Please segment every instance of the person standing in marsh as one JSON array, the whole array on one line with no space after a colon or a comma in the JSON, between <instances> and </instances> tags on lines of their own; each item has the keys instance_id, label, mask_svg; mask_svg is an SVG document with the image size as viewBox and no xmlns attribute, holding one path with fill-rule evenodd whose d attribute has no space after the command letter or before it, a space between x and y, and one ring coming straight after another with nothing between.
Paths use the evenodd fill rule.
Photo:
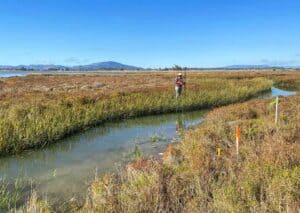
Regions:
<instances>
[{"instance_id":1,"label":"person standing in marsh","mask_svg":"<svg viewBox=\"0 0 300 213\"><path fill-rule=\"evenodd\" d=\"M178 74L175 80L175 85L176 99L181 95L183 90L183 86L185 85L185 82L183 78L182 73L178 73Z\"/></svg>"}]
</instances>

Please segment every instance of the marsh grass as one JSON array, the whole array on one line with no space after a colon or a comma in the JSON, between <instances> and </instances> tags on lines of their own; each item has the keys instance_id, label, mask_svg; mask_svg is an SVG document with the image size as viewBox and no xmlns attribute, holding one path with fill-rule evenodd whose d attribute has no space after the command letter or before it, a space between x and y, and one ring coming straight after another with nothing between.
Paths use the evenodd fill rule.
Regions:
<instances>
[{"instance_id":1,"label":"marsh grass","mask_svg":"<svg viewBox=\"0 0 300 213\"><path fill-rule=\"evenodd\" d=\"M38 96L29 96L30 92L25 92L23 96L27 96L27 100L22 102L18 100L6 98L0 105L0 152L2 155L10 153L16 153L26 149L37 147L42 147L63 138L76 132L102 123L108 121L133 117L146 115L214 107L229 104L234 102L246 100L264 91L269 90L273 82L263 78L245 79L247 80L232 79L226 80L215 78L204 79L196 77L190 79L190 83L189 88L181 98L177 100L174 97L174 92L173 87L165 88L157 87L147 90L113 91L104 96L91 92L81 93L77 97L76 95L66 96L66 94L55 95L51 93L45 98L44 92Z\"/></svg>"},{"instance_id":2,"label":"marsh grass","mask_svg":"<svg viewBox=\"0 0 300 213\"><path fill-rule=\"evenodd\" d=\"M300 95L280 99L280 115L278 124L274 124L274 106L270 107L271 100L252 101L241 104L236 104L216 109L209 112L204 123L198 127L185 133L183 142L174 147L170 147L164 154L163 162L144 160L143 166L126 168L118 174L107 179L100 179L93 183L91 187L89 204L85 206L84 211L117 212L247 212L299 212L300 206ZM242 141L239 157L236 156L235 143L235 126L241 127ZM219 146L222 150L221 156L217 157L216 150ZM167 157L174 160L166 161Z\"/></svg>"},{"instance_id":3,"label":"marsh grass","mask_svg":"<svg viewBox=\"0 0 300 213\"><path fill-rule=\"evenodd\" d=\"M204 124L187 132L183 132L184 142L168 147L161 161L144 159L137 153L135 161L116 174L98 178L92 183L84 206L66 207L71 212L226 212L298 212L300 207L299 152L300 96L286 98L280 98L280 113L278 126L274 124L274 105L269 101L254 101L216 109L209 113ZM110 120L142 115L219 106L248 99L270 88L272 82L261 77L268 77L277 82L287 81L291 82L295 80L295 73L234 72L230 73L218 73L219 77L209 73L198 74L189 79L190 84L188 94L175 103L173 91L167 87L150 87L152 92L140 89L136 90L112 91L104 97L100 94L81 93L77 95L59 97L54 94L43 95L34 101L30 98L26 102L4 100L1 104L2 118L9 115L20 123L17 130L9 119L5 121L11 124L9 129L16 140L9 140L16 143L11 149L8 144L3 146L6 153L24 149L49 143L78 130ZM48 203L37 198L37 194L33 194L27 204L18 210L22 212L52 212ZM238 161L235 154L235 135L234 130L237 125L242 128L242 144ZM3 128L2 137L9 136L10 132ZM221 157L216 156L216 148L222 148ZM37 135L38 139L32 144L33 135ZM19 143L25 140L26 144L20 147ZM43 135L43 144L39 136ZM35 124L41 125L39 130ZM32 128L25 134L28 127Z\"/></svg>"},{"instance_id":4,"label":"marsh grass","mask_svg":"<svg viewBox=\"0 0 300 213\"><path fill-rule=\"evenodd\" d=\"M9 180L5 177L1 177L0 180L0 212L5 212L10 210L11 209L15 209L20 206L27 197L27 196L31 190L32 184L32 183L28 178L24 177L19 177L17 178L13 181Z\"/></svg>"},{"instance_id":5,"label":"marsh grass","mask_svg":"<svg viewBox=\"0 0 300 213\"><path fill-rule=\"evenodd\" d=\"M149 137L151 143L154 144L161 142L163 142L167 141L167 139L165 135L161 133L153 133L155 134L151 134Z\"/></svg>"},{"instance_id":6,"label":"marsh grass","mask_svg":"<svg viewBox=\"0 0 300 213\"><path fill-rule=\"evenodd\" d=\"M130 155L132 161L136 161L141 159L143 156L142 150L138 147L140 146L135 145L134 149Z\"/></svg>"},{"instance_id":7,"label":"marsh grass","mask_svg":"<svg viewBox=\"0 0 300 213\"><path fill-rule=\"evenodd\" d=\"M38 198L37 192L33 190L26 204L18 208L11 209L9 212L20 213L48 213L53 212L48 202L44 199L42 199Z\"/></svg>"}]
</instances>

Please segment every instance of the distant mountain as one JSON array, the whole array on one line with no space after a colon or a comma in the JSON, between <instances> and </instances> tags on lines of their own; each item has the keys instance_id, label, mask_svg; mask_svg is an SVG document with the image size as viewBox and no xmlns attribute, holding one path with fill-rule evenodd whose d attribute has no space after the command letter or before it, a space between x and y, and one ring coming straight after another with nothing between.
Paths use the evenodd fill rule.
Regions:
<instances>
[{"instance_id":1,"label":"distant mountain","mask_svg":"<svg viewBox=\"0 0 300 213\"><path fill-rule=\"evenodd\" d=\"M117 62L111 61L106 61L108 62L92 63L94 64L84 65L75 66L69 67L73 70L98 70L102 69L111 70L137 70L142 69L142 68L134 66L122 64Z\"/></svg>"},{"instance_id":2,"label":"distant mountain","mask_svg":"<svg viewBox=\"0 0 300 213\"><path fill-rule=\"evenodd\" d=\"M6 65L8 66L2 65L0 65L0 70L29 70L38 71L61 70L74 70L85 71L92 70L90 71L101 70L143 70L144 68L128 65L112 61L108 61L104 62L94 63L86 65L68 66L48 64L44 64L22 65L14 66ZM222 70L236 70L259 69L300 69L300 66L281 66L261 65L231 65L229 66L209 68L189 68L187 69L204 70L215 70L213 69ZM173 68L168 68L171 69Z\"/></svg>"},{"instance_id":3,"label":"distant mountain","mask_svg":"<svg viewBox=\"0 0 300 213\"><path fill-rule=\"evenodd\" d=\"M112 61L106 61L108 62L103 62L90 64L86 65L70 66L55 65L51 64L46 65L42 64L27 65L9 66L0 65L0 70L32 70L36 71L36 70L40 71L53 70L137 70L144 69L139 67L128 65L127 65Z\"/></svg>"},{"instance_id":4,"label":"distant mountain","mask_svg":"<svg viewBox=\"0 0 300 213\"><path fill-rule=\"evenodd\" d=\"M0 70L65 70L66 68L65 66L57 65L46 65L39 64L35 65L26 65L10 66L0 65Z\"/></svg>"},{"instance_id":5,"label":"distant mountain","mask_svg":"<svg viewBox=\"0 0 300 213\"><path fill-rule=\"evenodd\" d=\"M282 66L278 66L262 65L229 65L231 66L220 67L220 69L278 69L291 68L289 67Z\"/></svg>"},{"instance_id":6,"label":"distant mountain","mask_svg":"<svg viewBox=\"0 0 300 213\"><path fill-rule=\"evenodd\" d=\"M0 70L10 70L14 68L14 66L4 65L0 65Z\"/></svg>"}]
</instances>

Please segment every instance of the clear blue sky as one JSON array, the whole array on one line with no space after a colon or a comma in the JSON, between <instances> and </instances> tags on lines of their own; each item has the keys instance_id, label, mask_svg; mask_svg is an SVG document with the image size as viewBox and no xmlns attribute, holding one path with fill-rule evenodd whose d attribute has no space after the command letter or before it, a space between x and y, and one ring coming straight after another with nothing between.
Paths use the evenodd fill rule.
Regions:
<instances>
[{"instance_id":1,"label":"clear blue sky","mask_svg":"<svg viewBox=\"0 0 300 213\"><path fill-rule=\"evenodd\" d=\"M0 64L11 65L45 63L69 65L83 64L111 60L133 65L145 67L163 67L175 64L192 67L209 67L238 64L300 65L300 0L172 0L0 0Z\"/></svg>"}]
</instances>

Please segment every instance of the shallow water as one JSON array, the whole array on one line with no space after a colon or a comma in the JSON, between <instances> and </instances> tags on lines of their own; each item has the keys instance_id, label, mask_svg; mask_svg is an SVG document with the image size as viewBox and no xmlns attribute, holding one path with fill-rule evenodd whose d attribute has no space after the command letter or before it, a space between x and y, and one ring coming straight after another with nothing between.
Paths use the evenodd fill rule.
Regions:
<instances>
[{"instance_id":1,"label":"shallow water","mask_svg":"<svg viewBox=\"0 0 300 213\"><path fill-rule=\"evenodd\" d=\"M281 96L288 96L295 95L298 93L295 91L289 91L281 89L274 87L272 87L272 97Z\"/></svg>"},{"instance_id":2,"label":"shallow water","mask_svg":"<svg viewBox=\"0 0 300 213\"><path fill-rule=\"evenodd\" d=\"M76 195L84 197L86 192L87 186L93 179L96 175L100 175L117 169L128 160L132 159L133 150L137 147L141 150L144 156L156 156L165 149L168 144L179 140L178 129L188 128L200 123L203 119L204 111L189 112L161 115L149 116L109 123L100 126L67 138L54 144L38 150L27 151L17 156L4 157L0 159L0 177L4 175L8 178L12 180L22 174L34 180L39 194L46 195L53 202L59 202L59 200L67 200ZM272 90L259 97L262 98L270 98L276 96L286 96L296 94L296 93L283 90L276 88L272 88Z\"/></svg>"},{"instance_id":3,"label":"shallow water","mask_svg":"<svg viewBox=\"0 0 300 213\"><path fill-rule=\"evenodd\" d=\"M24 72L8 71L0 71L0 78L16 77L26 76L28 74Z\"/></svg>"},{"instance_id":4,"label":"shallow water","mask_svg":"<svg viewBox=\"0 0 300 213\"><path fill-rule=\"evenodd\" d=\"M299 92L295 91L285 90L285 88L281 88L273 87L270 89L272 90L259 95L258 97L254 98L255 99L264 99L273 98L279 96L279 97L281 96L285 97L293 95L295 95Z\"/></svg>"},{"instance_id":5,"label":"shallow water","mask_svg":"<svg viewBox=\"0 0 300 213\"><path fill-rule=\"evenodd\" d=\"M131 159L133 151L137 146L145 156L156 156L166 148L167 144L174 142L179 138L176 129L181 128L187 128L200 122L203 115L204 111L154 116L149 116L121 121L116 123L109 123L89 130L83 133L77 134L57 143L39 150L29 151L17 156L2 158L0 162L0 176L5 174L7 178L15 178L21 174L33 179L37 184L38 193L45 194L49 199L70 198L74 195L81 194L82 197L86 191L87 185L93 178L96 173L101 174L116 170L123 163Z\"/></svg>"}]
</instances>

